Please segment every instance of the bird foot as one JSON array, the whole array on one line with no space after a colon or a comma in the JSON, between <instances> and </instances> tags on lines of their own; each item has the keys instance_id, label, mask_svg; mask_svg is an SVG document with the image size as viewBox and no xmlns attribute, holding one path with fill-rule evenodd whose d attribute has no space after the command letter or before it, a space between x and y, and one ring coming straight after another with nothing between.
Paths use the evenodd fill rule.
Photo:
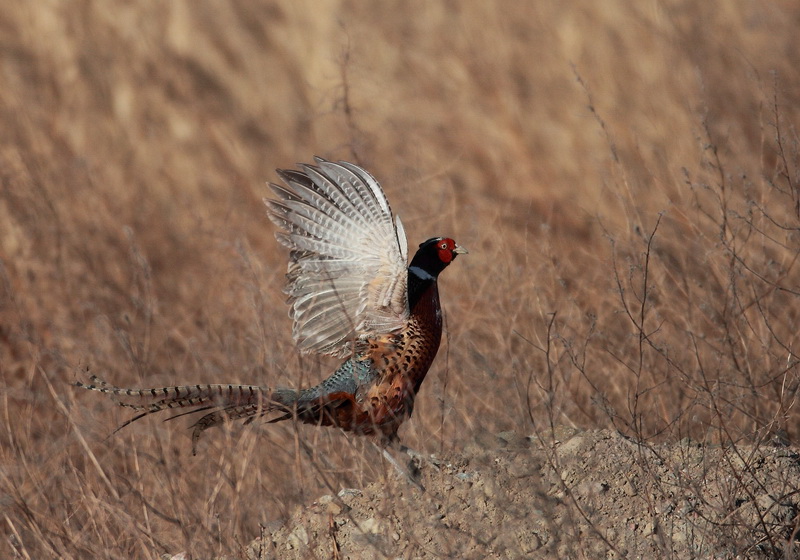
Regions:
<instances>
[{"instance_id":1,"label":"bird foot","mask_svg":"<svg viewBox=\"0 0 800 560\"><path fill-rule=\"evenodd\" d=\"M405 466L392 455L388 449L384 447L381 450L383 455L390 464L393 465L397 472L410 483L424 493L426 491L424 486L419 479L421 472L418 466L414 464L413 460L406 465Z\"/></svg>"},{"instance_id":2,"label":"bird foot","mask_svg":"<svg viewBox=\"0 0 800 560\"><path fill-rule=\"evenodd\" d=\"M409 465L413 465L415 470L419 472L419 465L423 462L436 469L439 470L444 463L444 462L433 455L421 453L404 445L400 445L399 450L410 457Z\"/></svg>"}]
</instances>

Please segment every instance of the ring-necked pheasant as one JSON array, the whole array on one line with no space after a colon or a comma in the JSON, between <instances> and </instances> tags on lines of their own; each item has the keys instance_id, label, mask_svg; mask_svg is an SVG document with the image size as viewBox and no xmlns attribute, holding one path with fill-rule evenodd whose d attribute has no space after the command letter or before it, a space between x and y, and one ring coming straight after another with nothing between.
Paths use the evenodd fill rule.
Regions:
<instances>
[{"instance_id":1,"label":"ring-necked pheasant","mask_svg":"<svg viewBox=\"0 0 800 560\"><path fill-rule=\"evenodd\" d=\"M225 384L179 386L148 389L127 389L114 386L93 375L90 384L76 382L76 386L117 396L120 404L140 412L117 429L150 414L171 409L188 409L171 418L206 410L194 426L192 441L193 454L202 431L229 420L244 419L246 423L267 415L272 423L293 418L305 423L337 427L360 434L378 436L384 445L397 440L398 427L413 413L414 399L440 346L442 320L437 277L459 254L468 252L448 237L434 237L421 244L409 266L407 240L399 217L395 219L378 181L364 169L353 164L316 158L317 165L300 165L301 170L277 170L285 185L269 184L279 199L265 200L269 217L282 231L275 234L279 242L290 249L287 287L294 338L300 350L347 358L333 374L316 386L301 390Z\"/></svg>"}]
</instances>

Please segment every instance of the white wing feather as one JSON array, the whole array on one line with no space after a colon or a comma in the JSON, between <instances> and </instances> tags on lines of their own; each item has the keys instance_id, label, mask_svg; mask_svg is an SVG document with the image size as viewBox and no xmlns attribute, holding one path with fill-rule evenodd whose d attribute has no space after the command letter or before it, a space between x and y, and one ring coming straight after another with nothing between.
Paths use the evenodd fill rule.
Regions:
<instances>
[{"instance_id":1,"label":"white wing feather","mask_svg":"<svg viewBox=\"0 0 800 560\"><path fill-rule=\"evenodd\" d=\"M301 351L343 356L352 353L354 341L374 335L395 332L402 328L409 316L407 293L407 270L408 248L404 230L398 216L394 221L390 206L377 180L364 169L347 162L332 162L316 157L317 166L301 165L302 171L278 170L285 185L270 184L279 200L266 200L269 218L284 231L276 233L277 240L291 250L286 292L289 296L294 337Z\"/></svg>"}]
</instances>

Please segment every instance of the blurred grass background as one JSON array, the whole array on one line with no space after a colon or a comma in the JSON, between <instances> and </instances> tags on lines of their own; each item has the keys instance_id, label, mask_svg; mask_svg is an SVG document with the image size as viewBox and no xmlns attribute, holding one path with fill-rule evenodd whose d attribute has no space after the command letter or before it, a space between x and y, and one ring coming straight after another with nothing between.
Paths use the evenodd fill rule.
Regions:
<instances>
[{"instance_id":1,"label":"blurred grass background","mask_svg":"<svg viewBox=\"0 0 800 560\"><path fill-rule=\"evenodd\" d=\"M210 432L193 458L184 423L146 420L106 439L126 415L106 400L68 387L86 368L123 387L219 381L294 386L319 381L336 364L295 354L281 289L286 258L260 203L277 168L322 157L358 162L378 177L406 227L411 246L435 235L451 235L471 251L440 280L447 319L446 342L401 436L420 451L446 451L498 430L533 431L557 424L617 428L641 439L687 437L718 442L797 436L798 225L799 4L788 1L502 2L190 1L12 2L0 14L0 357L3 421L0 491L3 557L129 558L185 549L196 555L236 554L260 529L330 487L357 486L383 473L378 453L363 441L329 430L268 426Z\"/></svg>"}]
</instances>

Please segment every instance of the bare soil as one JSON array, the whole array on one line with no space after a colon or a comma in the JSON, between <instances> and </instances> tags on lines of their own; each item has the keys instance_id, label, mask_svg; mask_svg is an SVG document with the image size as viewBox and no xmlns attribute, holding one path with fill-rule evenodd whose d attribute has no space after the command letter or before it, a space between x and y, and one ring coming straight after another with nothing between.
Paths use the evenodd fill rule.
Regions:
<instances>
[{"instance_id":1,"label":"bare soil","mask_svg":"<svg viewBox=\"0 0 800 560\"><path fill-rule=\"evenodd\" d=\"M362 488L345 488L297 508L283 526L266 528L264 535L249 546L247 558L425 558L746 558L795 557L800 551L797 541L783 547L797 532L796 518L800 507L800 453L779 445L727 447L705 446L688 439L672 445L641 445L612 431L587 431L559 428L550 437L526 436L509 432L483 438L458 454L414 460L424 492L389 470L385 479Z\"/></svg>"}]
</instances>

